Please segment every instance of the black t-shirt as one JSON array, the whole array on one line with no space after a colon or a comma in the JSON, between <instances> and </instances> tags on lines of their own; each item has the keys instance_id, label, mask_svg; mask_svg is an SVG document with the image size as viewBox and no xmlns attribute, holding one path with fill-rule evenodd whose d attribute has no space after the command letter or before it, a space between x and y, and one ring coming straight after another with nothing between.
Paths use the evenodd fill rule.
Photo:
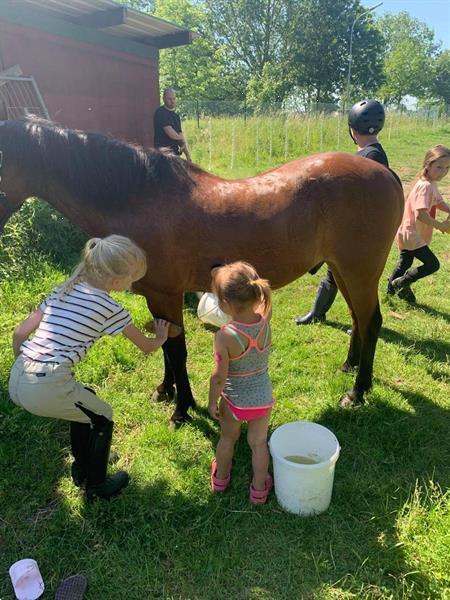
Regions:
<instances>
[{"instance_id":1,"label":"black t-shirt","mask_svg":"<svg viewBox=\"0 0 450 600\"><path fill-rule=\"evenodd\" d=\"M169 110L163 105L156 110L154 114L154 145L156 148L161 147L169 147L177 154L179 154L179 145L176 140L174 140L167 136L163 128L170 125L178 134L182 132L180 116L174 111Z\"/></svg>"},{"instance_id":2,"label":"black t-shirt","mask_svg":"<svg viewBox=\"0 0 450 600\"><path fill-rule=\"evenodd\" d=\"M373 160L383 165L389 169L388 159L380 143L372 143L357 152L357 155L365 157Z\"/></svg>"}]
</instances>

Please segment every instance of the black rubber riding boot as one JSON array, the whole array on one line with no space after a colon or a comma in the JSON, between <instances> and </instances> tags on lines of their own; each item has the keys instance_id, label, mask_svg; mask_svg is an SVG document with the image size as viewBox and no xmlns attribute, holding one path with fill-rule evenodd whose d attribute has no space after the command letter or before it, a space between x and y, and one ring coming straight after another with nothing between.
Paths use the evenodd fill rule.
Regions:
<instances>
[{"instance_id":1,"label":"black rubber riding boot","mask_svg":"<svg viewBox=\"0 0 450 600\"><path fill-rule=\"evenodd\" d=\"M89 453L89 448L91 432L91 426L92 425L73 421L70 424L70 438L72 455L75 459L71 466L71 471L73 482L77 487L81 487L85 482L87 475L87 465Z\"/></svg>"},{"instance_id":2,"label":"black rubber riding boot","mask_svg":"<svg viewBox=\"0 0 450 600\"><path fill-rule=\"evenodd\" d=\"M415 295L410 286L415 280L408 272L402 276L395 279L391 282L391 285L394 290L394 293L397 293L398 297L410 303L415 303L416 299Z\"/></svg>"},{"instance_id":3,"label":"black rubber riding boot","mask_svg":"<svg viewBox=\"0 0 450 600\"><path fill-rule=\"evenodd\" d=\"M113 428L113 422L103 417L96 415L97 419L91 432L89 450L89 455L86 485L86 495L88 502L92 502L98 498L108 499L120 493L122 489L128 485L129 477L125 471L120 471L109 477L106 476ZM100 424L99 419L103 420Z\"/></svg>"},{"instance_id":4,"label":"black rubber riding boot","mask_svg":"<svg viewBox=\"0 0 450 600\"><path fill-rule=\"evenodd\" d=\"M386 293L389 295L395 295L395 289L392 284L391 280L388 279L388 285L387 283Z\"/></svg>"},{"instance_id":5,"label":"black rubber riding boot","mask_svg":"<svg viewBox=\"0 0 450 600\"><path fill-rule=\"evenodd\" d=\"M303 316L296 317L295 321L297 325L305 325L317 322L325 321L327 312L332 305L337 294L337 285L330 285L328 281L322 280L319 285L313 307L310 312Z\"/></svg>"}]
</instances>

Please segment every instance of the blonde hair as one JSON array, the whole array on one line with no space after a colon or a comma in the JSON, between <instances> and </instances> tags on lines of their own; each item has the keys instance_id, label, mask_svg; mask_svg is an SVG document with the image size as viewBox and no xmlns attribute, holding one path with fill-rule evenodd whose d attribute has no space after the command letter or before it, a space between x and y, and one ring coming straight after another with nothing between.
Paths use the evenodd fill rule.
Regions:
<instances>
[{"instance_id":1,"label":"blonde hair","mask_svg":"<svg viewBox=\"0 0 450 600\"><path fill-rule=\"evenodd\" d=\"M450 149L440 144L431 148L426 154L423 163L421 171L419 173L419 177L428 179L428 170L432 163L441 158L446 157L450 157Z\"/></svg>"},{"instance_id":2,"label":"blonde hair","mask_svg":"<svg viewBox=\"0 0 450 600\"><path fill-rule=\"evenodd\" d=\"M271 289L268 280L260 278L253 266L243 260L212 269L212 290L218 297L221 302L225 300L231 304L240 308L244 308L248 306L262 305L266 315L270 312L271 306Z\"/></svg>"},{"instance_id":3,"label":"blonde hair","mask_svg":"<svg viewBox=\"0 0 450 600\"><path fill-rule=\"evenodd\" d=\"M116 235L111 235L105 238L92 238L86 243L83 251L82 260L73 271L70 277L59 289L60 296L69 293L76 283L85 279L107 285L113 279L131 276L133 281L137 281L145 275L147 268L146 254L143 250L127 237Z\"/></svg>"}]
</instances>

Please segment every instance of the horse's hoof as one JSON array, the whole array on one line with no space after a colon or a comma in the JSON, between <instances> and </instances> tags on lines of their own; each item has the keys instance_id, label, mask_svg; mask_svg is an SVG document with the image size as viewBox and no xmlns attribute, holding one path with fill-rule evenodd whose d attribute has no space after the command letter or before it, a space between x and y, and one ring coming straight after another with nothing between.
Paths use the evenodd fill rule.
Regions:
<instances>
[{"instance_id":1,"label":"horse's hoof","mask_svg":"<svg viewBox=\"0 0 450 600\"><path fill-rule=\"evenodd\" d=\"M364 405L364 398L357 396L353 391L349 391L339 402L340 407L345 409L358 407Z\"/></svg>"},{"instance_id":2,"label":"horse's hoof","mask_svg":"<svg viewBox=\"0 0 450 600\"><path fill-rule=\"evenodd\" d=\"M340 368L341 371L345 373L354 373L354 372L357 367L356 365L354 366L353 366L347 362L345 362Z\"/></svg>"},{"instance_id":3,"label":"horse's hoof","mask_svg":"<svg viewBox=\"0 0 450 600\"><path fill-rule=\"evenodd\" d=\"M181 413L174 412L171 417L170 420L170 428L173 429L177 429L182 426L191 423L193 419L192 418L188 413L184 414L179 414Z\"/></svg>"},{"instance_id":4,"label":"horse's hoof","mask_svg":"<svg viewBox=\"0 0 450 600\"><path fill-rule=\"evenodd\" d=\"M172 393L165 391L163 391L155 390L151 397L151 401L155 403L169 403L173 401L175 396L175 395L172 391Z\"/></svg>"}]
</instances>

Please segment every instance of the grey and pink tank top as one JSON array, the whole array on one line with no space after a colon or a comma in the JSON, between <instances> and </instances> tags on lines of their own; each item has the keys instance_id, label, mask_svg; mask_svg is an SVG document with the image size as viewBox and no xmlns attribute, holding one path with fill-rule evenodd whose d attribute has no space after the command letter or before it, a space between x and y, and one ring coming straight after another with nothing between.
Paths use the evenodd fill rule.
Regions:
<instances>
[{"instance_id":1,"label":"grey and pink tank top","mask_svg":"<svg viewBox=\"0 0 450 600\"><path fill-rule=\"evenodd\" d=\"M227 400L236 406L246 408L256 408L269 407L273 405L272 387L268 372L268 364L271 345L268 341L270 337L270 328L268 320L262 317L259 322L252 324L245 324L234 321L221 328L233 335L241 347L242 353L238 356L229 360L229 367L227 379L224 387L223 394ZM241 338L246 338L247 344Z\"/></svg>"}]
</instances>

